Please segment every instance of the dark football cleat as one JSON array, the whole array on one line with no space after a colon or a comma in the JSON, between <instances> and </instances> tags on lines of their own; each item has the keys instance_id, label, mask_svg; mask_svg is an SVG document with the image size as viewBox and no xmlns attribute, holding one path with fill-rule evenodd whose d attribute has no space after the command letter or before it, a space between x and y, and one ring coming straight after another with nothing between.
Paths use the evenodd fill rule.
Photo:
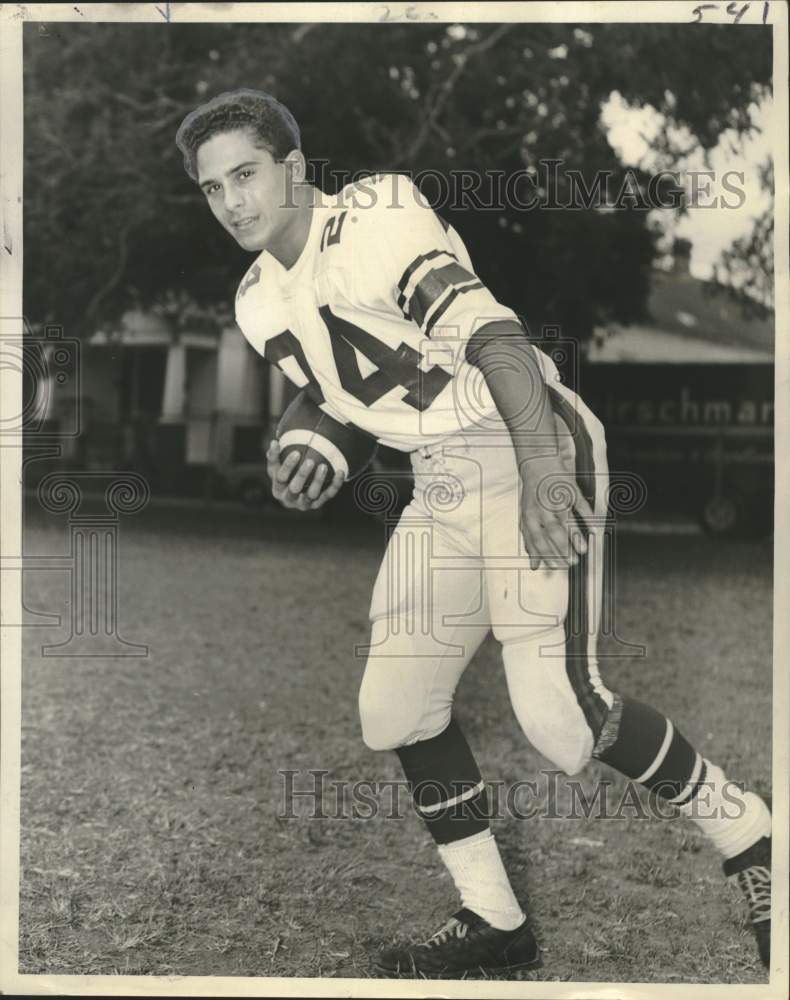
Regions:
<instances>
[{"instance_id":1,"label":"dark football cleat","mask_svg":"<svg viewBox=\"0 0 790 1000\"><path fill-rule=\"evenodd\" d=\"M763 837L752 846L735 857L724 862L724 872L730 881L737 884L747 901L750 923L756 938L760 958L765 968L770 967L771 901L771 837Z\"/></svg>"},{"instance_id":2,"label":"dark football cleat","mask_svg":"<svg viewBox=\"0 0 790 1000\"><path fill-rule=\"evenodd\" d=\"M466 973L505 973L517 970L540 967L541 963L538 946L526 922L512 931L498 930L471 910L464 907L424 943L388 949L381 952L376 961L376 970L389 976L420 978L453 978Z\"/></svg>"}]
</instances>

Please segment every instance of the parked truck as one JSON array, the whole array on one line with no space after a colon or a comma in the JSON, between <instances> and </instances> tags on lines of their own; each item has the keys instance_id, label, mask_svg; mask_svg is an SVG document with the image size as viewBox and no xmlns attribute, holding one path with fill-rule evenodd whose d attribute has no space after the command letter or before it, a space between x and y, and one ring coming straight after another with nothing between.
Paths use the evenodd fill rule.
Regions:
<instances>
[{"instance_id":1,"label":"parked truck","mask_svg":"<svg viewBox=\"0 0 790 1000\"><path fill-rule=\"evenodd\" d=\"M647 487L647 505L651 511L681 511L695 517L713 535L757 535L771 532L773 526L774 468L774 368L772 364L670 364L618 363L584 365L578 373L579 391L606 427L610 470L632 472L642 477Z\"/></svg>"}]
</instances>

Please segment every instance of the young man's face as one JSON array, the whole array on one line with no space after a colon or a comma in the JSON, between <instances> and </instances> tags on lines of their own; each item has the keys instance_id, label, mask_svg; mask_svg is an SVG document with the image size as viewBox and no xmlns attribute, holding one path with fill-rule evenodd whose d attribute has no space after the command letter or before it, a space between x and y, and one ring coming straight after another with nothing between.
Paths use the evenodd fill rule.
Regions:
<instances>
[{"instance_id":1,"label":"young man's face","mask_svg":"<svg viewBox=\"0 0 790 1000\"><path fill-rule=\"evenodd\" d=\"M285 163L277 163L269 152L255 144L254 137L249 129L216 134L200 146L196 154L197 180L215 217L243 248L252 251L264 250L275 244L296 215L289 170Z\"/></svg>"}]
</instances>

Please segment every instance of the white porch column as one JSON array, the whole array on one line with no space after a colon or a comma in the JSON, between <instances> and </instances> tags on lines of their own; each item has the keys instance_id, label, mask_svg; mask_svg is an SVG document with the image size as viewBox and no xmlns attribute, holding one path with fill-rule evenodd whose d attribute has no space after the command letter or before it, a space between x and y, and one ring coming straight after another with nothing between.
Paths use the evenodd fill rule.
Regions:
<instances>
[{"instance_id":1,"label":"white porch column","mask_svg":"<svg viewBox=\"0 0 790 1000\"><path fill-rule=\"evenodd\" d=\"M261 410L261 389L254 352L236 326L222 330L218 350L216 407L219 412L228 416L242 418L260 418Z\"/></svg>"},{"instance_id":2,"label":"white porch column","mask_svg":"<svg viewBox=\"0 0 790 1000\"><path fill-rule=\"evenodd\" d=\"M220 337L217 360L217 382L214 460L218 462L227 461L231 453L233 429L234 425L249 426L260 425L262 421L262 390L259 366L254 352L236 325L223 330Z\"/></svg>"},{"instance_id":3,"label":"white porch column","mask_svg":"<svg viewBox=\"0 0 790 1000\"><path fill-rule=\"evenodd\" d=\"M180 342L170 344L167 357L161 417L161 422L177 422L183 420L184 414L186 383L186 347Z\"/></svg>"}]
</instances>

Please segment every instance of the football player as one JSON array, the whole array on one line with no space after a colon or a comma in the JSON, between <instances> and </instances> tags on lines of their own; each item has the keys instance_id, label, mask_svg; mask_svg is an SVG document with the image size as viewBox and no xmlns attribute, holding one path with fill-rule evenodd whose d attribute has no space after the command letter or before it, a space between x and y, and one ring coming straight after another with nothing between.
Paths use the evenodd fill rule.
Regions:
<instances>
[{"instance_id":1,"label":"football player","mask_svg":"<svg viewBox=\"0 0 790 1000\"><path fill-rule=\"evenodd\" d=\"M363 738L370 749L396 751L420 813L461 896L461 908L427 940L382 951L376 965L383 974L448 977L479 969L504 973L539 963L538 947L510 883L490 828L484 780L451 708L459 678L490 629L500 643L511 703L526 738L559 769L573 776L595 757L646 787L696 823L722 855L724 871L744 892L762 960L769 962L771 815L763 799L730 782L720 766L704 757L663 713L604 684L596 660L608 483L603 427L579 398L562 384L551 360L531 344L520 321L479 281L462 240L422 199L407 177L390 175L367 179L330 198L307 181L298 125L288 110L266 93L244 90L218 96L189 114L176 135L187 171L200 187L215 218L241 246L257 255L237 290L237 322L249 342L331 416L411 455L415 491L390 540L372 595L370 649L358 699ZM337 493L343 481L322 467L304 490L315 468L295 454L281 465L276 441L267 455L275 496L290 508L317 508Z\"/></svg>"}]
</instances>

